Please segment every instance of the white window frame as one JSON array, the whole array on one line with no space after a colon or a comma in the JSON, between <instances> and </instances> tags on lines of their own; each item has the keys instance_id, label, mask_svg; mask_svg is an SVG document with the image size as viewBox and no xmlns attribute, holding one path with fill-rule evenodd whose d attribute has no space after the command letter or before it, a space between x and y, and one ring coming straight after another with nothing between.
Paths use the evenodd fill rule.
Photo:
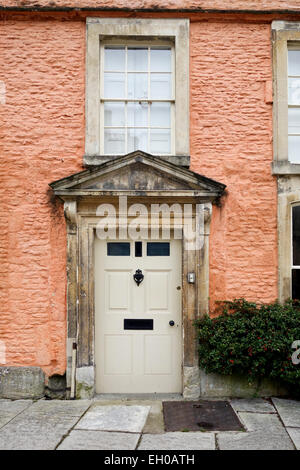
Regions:
<instances>
[{"instance_id":1,"label":"white window frame","mask_svg":"<svg viewBox=\"0 0 300 470\"><path fill-rule=\"evenodd\" d=\"M293 163L289 161L288 146L288 49L300 48L300 22L278 21L273 21L272 26L273 60L273 89L274 93L273 108L273 155L274 155L272 168L273 174L284 175L300 174L300 163Z\"/></svg>"},{"instance_id":2,"label":"white window frame","mask_svg":"<svg viewBox=\"0 0 300 470\"><path fill-rule=\"evenodd\" d=\"M292 274L293 270L298 269L300 269L300 265L294 265L293 262L294 255L293 250L293 208L299 206L300 206L300 202L295 202L290 205L290 221L291 219L290 226L290 274L290 296L292 299L292 289L293 285L292 280Z\"/></svg>"},{"instance_id":3,"label":"white window frame","mask_svg":"<svg viewBox=\"0 0 300 470\"><path fill-rule=\"evenodd\" d=\"M175 155L175 109L176 97L175 93L176 85L174 44L168 40L164 41L160 40L139 41L131 40L122 40L113 39L109 40L102 40L100 46L100 131L100 155L111 155L104 152L104 102L142 102L146 103L155 102L167 102L171 104L170 129L171 134L170 151L169 153L164 155ZM137 47L143 47L147 48L156 47L170 47L171 51L171 73L170 71L172 87L170 99L162 99L154 100L150 98L148 99L133 100L127 99L116 99L104 98L104 50L106 46ZM149 121L148 124L148 148L150 148L149 135ZM127 136L125 131L125 141L127 144ZM148 69L148 81L150 76ZM149 82L148 84L148 90L149 88ZM148 114L149 112L149 106L148 108Z\"/></svg>"},{"instance_id":4,"label":"white window frame","mask_svg":"<svg viewBox=\"0 0 300 470\"><path fill-rule=\"evenodd\" d=\"M297 42L290 43L289 41L287 49L287 54L291 51L295 50L300 52L300 40L297 44ZM296 109L300 110L300 104L294 105L289 104L289 102L287 103L288 109L288 113L290 109ZM300 77L300 76L290 76L287 69L287 80L288 82L289 78L297 78L299 81ZM291 136L296 135L294 136L299 136L299 133L290 133L289 128L288 131L288 138ZM289 162L293 164L300 164L300 162L292 162L290 158L290 156L288 153ZM288 126L289 124L289 118L288 120ZM288 59L288 54L287 56L287 61ZM298 89L297 87L297 91L298 93ZM300 153L300 148L299 151Z\"/></svg>"},{"instance_id":5,"label":"white window frame","mask_svg":"<svg viewBox=\"0 0 300 470\"><path fill-rule=\"evenodd\" d=\"M136 41L150 44L154 41L167 40L174 45L174 62L175 96L173 132L174 138L172 152L174 156L189 156L189 19L155 19L99 18L87 18L87 43L86 66L86 125L85 158L101 156L103 149L100 131L101 127L100 84L100 53L102 45L105 41L113 39L121 40L125 42Z\"/></svg>"},{"instance_id":6,"label":"white window frame","mask_svg":"<svg viewBox=\"0 0 300 470\"><path fill-rule=\"evenodd\" d=\"M278 295L280 302L283 302L292 296L292 284L293 254L293 238L292 215L293 207L300 205L300 194L299 177L297 176L283 177L278 176L278 212L277 216L278 228Z\"/></svg>"}]
</instances>

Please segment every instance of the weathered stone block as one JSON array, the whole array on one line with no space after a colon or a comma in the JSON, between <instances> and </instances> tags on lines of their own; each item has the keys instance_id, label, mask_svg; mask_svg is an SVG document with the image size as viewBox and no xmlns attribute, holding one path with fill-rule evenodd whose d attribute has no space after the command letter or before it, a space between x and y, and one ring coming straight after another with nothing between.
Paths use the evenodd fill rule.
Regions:
<instances>
[{"instance_id":1,"label":"weathered stone block","mask_svg":"<svg viewBox=\"0 0 300 470\"><path fill-rule=\"evenodd\" d=\"M24 398L40 398L44 396L45 386L45 375L41 368L37 367L17 367L9 366L7 367L0 367L0 397L3 398L17 399Z\"/></svg>"},{"instance_id":2,"label":"weathered stone block","mask_svg":"<svg viewBox=\"0 0 300 470\"><path fill-rule=\"evenodd\" d=\"M263 396L261 397L274 396L285 396L289 393L280 384L264 378L260 383L256 380L254 380L250 384L247 377L234 375L230 376L215 374L208 374L201 370L200 371L200 397L236 397L241 398L256 397Z\"/></svg>"},{"instance_id":3,"label":"weathered stone block","mask_svg":"<svg viewBox=\"0 0 300 470\"><path fill-rule=\"evenodd\" d=\"M47 386L45 392L46 397L53 399L65 399L66 397L66 375L64 375L54 374L53 376L49 377Z\"/></svg>"},{"instance_id":4,"label":"weathered stone block","mask_svg":"<svg viewBox=\"0 0 300 470\"><path fill-rule=\"evenodd\" d=\"M199 398L200 392L200 385L199 368L196 366L194 366L189 367L184 367L183 370L183 394L184 398L189 399L195 399Z\"/></svg>"},{"instance_id":5,"label":"weathered stone block","mask_svg":"<svg viewBox=\"0 0 300 470\"><path fill-rule=\"evenodd\" d=\"M88 367L83 367L77 368L76 373L76 399L88 399L93 397L94 393L95 378L94 377L94 369L93 365Z\"/></svg>"}]
</instances>

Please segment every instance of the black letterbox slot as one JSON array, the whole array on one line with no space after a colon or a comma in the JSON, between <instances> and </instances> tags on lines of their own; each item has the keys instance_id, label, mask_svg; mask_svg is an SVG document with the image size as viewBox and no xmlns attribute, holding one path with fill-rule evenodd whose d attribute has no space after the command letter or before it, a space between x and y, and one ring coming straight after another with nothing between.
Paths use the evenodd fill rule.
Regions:
<instances>
[{"instance_id":1,"label":"black letterbox slot","mask_svg":"<svg viewBox=\"0 0 300 470\"><path fill-rule=\"evenodd\" d=\"M153 319L124 319L124 330L153 330Z\"/></svg>"}]
</instances>

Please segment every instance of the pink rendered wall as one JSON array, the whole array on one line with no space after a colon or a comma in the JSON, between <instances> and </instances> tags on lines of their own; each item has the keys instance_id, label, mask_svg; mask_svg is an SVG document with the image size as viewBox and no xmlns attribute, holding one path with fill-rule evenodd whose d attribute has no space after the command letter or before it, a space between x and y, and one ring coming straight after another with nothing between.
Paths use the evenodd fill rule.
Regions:
<instances>
[{"instance_id":1,"label":"pink rendered wall","mask_svg":"<svg viewBox=\"0 0 300 470\"><path fill-rule=\"evenodd\" d=\"M0 338L5 341L7 348L7 365L39 365L49 374L65 372L66 310L66 278L65 269L66 237L62 204L54 200L48 184L52 181L81 169L82 157L84 153L84 78L85 56L85 24L81 22L39 21L4 21L1 27L1 52L2 62L1 79L6 83L6 104L1 106L2 125L1 130L2 143L0 165L1 190L0 201L0 280L1 290Z\"/></svg>"},{"instance_id":2,"label":"pink rendered wall","mask_svg":"<svg viewBox=\"0 0 300 470\"><path fill-rule=\"evenodd\" d=\"M210 291L211 301L239 297L244 297L252 300L271 301L277 297L277 253L276 220L277 205L276 192L276 178L271 175L272 147L272 105L265 103L265 84L272 79L271 60L270 24L220 23L191 23L191 64L190 68L191 90L191 152L192 160L191 169L226 184L228 195L224 199L222 209L214 209L210 247Z\"/></svg>"},{"instance_id":3,"label":"pink rendered wall","mask_svg":"<svg viewBox=\"0 0 300 470\"><path fill-rule=\"evenodd\" d=\"M6 102L0 105L1 111L0 208L0 338L5 340L7 348L7 365L40 365L48 375L65 371L66 311L66 281L65 268L66 236L62 205L53 198L47 183L81 170L84 151L84 132L85 23L84 16L72 19L65 14L64 18L19 15L15 20L7 18L2 24L0 44L2 61L0 80L6 84ZM191 169L227 184L228 194L224 199L222 207L214 209L210 247L210 293L212 306L214 301L243 296L249 299L268 301L277 297L276 180L271 176L270 165L272 157L272 106L265 103L265 82L271 80L271 57L270 24L257 19L251 23L240 21L226 23L211 21L203 22L192 19L190 40L191 130Z\"/></svg>"}]
</instances>

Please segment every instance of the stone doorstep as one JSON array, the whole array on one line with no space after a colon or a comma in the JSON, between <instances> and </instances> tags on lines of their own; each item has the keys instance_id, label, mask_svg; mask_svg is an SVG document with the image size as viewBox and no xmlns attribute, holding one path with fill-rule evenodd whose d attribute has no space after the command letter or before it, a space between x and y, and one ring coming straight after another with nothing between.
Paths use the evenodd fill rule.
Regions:
<instances>
[{"instance_id":1,"label":"stone doorstep","mask_svg":"<svg viewBox=\"0 0 300 470\"><path fill-rule=\"evenodd\" d=\"M74 429L101 431L129 432L132 433L141 433L144 427L150 410L150 406L134 405L108 405L104 406L98 405L93 405L78 422Z\"/></svg>"}]
</instances>

